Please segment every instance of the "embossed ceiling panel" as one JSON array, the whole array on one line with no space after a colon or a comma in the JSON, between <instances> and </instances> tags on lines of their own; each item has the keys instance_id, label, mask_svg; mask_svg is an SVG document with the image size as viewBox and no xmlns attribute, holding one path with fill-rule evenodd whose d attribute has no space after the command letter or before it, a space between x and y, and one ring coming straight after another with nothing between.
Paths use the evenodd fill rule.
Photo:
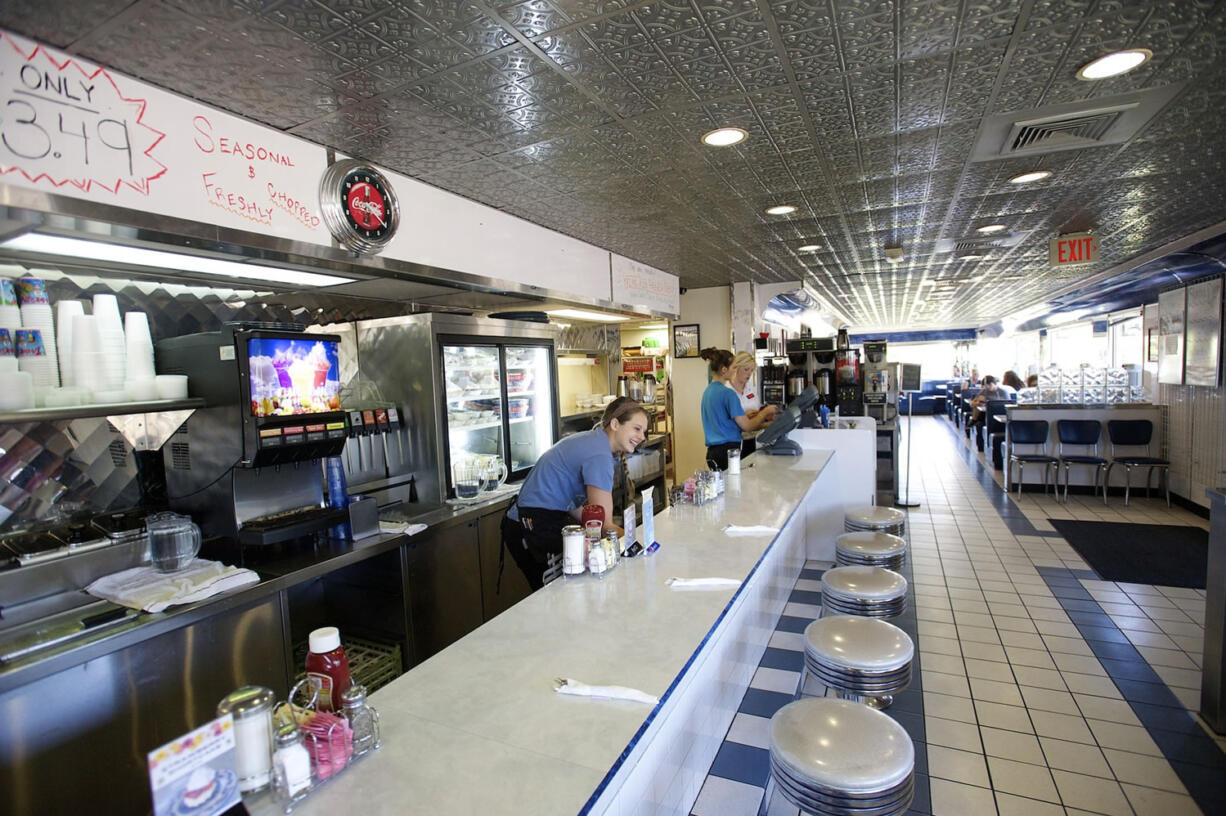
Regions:
<instances>
[{"instance_id":1,"label":"embossed ceiling panel","mask_svg":"<svg viewBox=\"0 0 1226 816\"><path fill-rule=\"evenodd\" d=\"M1067 284L1226 219L1226 0L525 0L42 0L17 0L0 7L0 24L134 76L384 166L680 275L684 286L804 279L861 328L980 324L1027 305ZM1126 144L972 164L968 158L982 118L1184 82L1174 100ZM1093 228L1102 236L1102 262L1072 271L1047 269L1046 242L1053 234ZM1076 68L1107 51L1126 47L1151 48L1155 58L1131 74L1100 82L1077 81ZM960 260L947 248L992 223L1003 223L1018 240L990 248L981 260ZM724 124L745 128L750 140L734 148L702 147L700 134ZM1007 182L1016 173L1042 168L1053 176L1022 188ZM884 264L883 245L902 244L904 263ZM764 208L785 202L799 208L788 216L767 216Z\"/></svg>"}]
</instances>

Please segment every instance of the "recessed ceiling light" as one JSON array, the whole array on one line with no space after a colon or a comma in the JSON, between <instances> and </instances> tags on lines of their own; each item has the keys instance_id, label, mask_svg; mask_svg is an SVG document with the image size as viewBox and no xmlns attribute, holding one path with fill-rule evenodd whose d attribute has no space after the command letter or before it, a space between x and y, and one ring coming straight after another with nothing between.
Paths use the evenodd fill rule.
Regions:
<instances>
[{"instance_id":1,"label":"recessed ceiling light","mask_svg":"<svg viewBox=\"0 0 1226 816\"><path fill-rule=\"evenodd\" d=\"M958 260L979 260L985 257L984 255L980 254L967 254L958 256Z\"/></svg>"},{"instance_id":2,"label":"recessed ceiling light","mask_svg":"<svg viewBox=\"0 0 1226 816\"><path fill-rule=\"evenodd\" d=\"M703 142L709 146L718 147L723 147L737 144L748 138L748 132L740 128L732 127L726 127L713 130L705 134L701 137Z\"/></svg>"},{"instance_id":3,"label":"recessed ceiling light","mask_svg":"<svg viewBox=\"0 0 1226 816\"><path fill-rule=\"evenodd\" d=\"M1006 229L1006 225L1002 224L990 224L977 228L977 232L986 234L998 232Z\"/></svg>"},{"instance_id":4,"label":"recessed ceiling light","mask_svg":"<svg viewBox=\"0 0 1226 816\"><path fill-rule=\"evenodd\" d=\"M577 309L555 309L546 311L548 315L579 320L601 322L620 322L629 320L630 318L620 315Z\"/></svg>"},{"instance_id":5,"label":"recessed ceiling light","mask_svg":"<svg viewBox=\"0 0 1226 816\"><path fill-rule=\"evenodd\" d=\"M777 205L769 207L765 211L766 214L775 215L784 215L793 213L798 209L792 205Z\"/></svg>"},{"instance_id":6,"label":"recessed ceiling light","mask_svg":"<svg viewBox=\"0 0 1226 816\"><path fill-rule=\"evenodd\" d=\"M1029 183L1047 178L1051 175L1051 171L1047 170L1039 170L1020 174L1009 179L1009 183L1020 184Z\"/></svg>"},{"instance_id":7,"label":"recessed ceiling light","mask_svg":"<svg viewBox=\"0 0 1226 816\"><path fill-rule=\"evenodd\" d=\"M1152 58L1154 52L1143 48L1139 48L1114 52L1096 59L1082 66L1076 73L1077 79L1089 81L1099 80L1120 75L1136 69Z\"/></svg>"},{"instance_id":8,"label":"recessed ceiling light","mask_svg":"<svg viewBox=\"0 0 1226 816\"><path fill-rule=\"evenodd\" d=\"M822 248L820 245L812 244L806 244L798 247L798 251L803 252L812 252L817 251Z\"/></svg>"}]
</instances>

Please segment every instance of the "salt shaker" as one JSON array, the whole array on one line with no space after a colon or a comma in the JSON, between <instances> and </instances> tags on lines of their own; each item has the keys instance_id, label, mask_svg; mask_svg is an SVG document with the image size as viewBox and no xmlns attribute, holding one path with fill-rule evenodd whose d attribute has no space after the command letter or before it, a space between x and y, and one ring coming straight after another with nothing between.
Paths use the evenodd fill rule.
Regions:
<instances>
[{"instance_id":1,"label":"salt shaker","mask_svg":"<svg viewBox=\"0 0 1226 816\"><path fill-rule=\"evenodd\" d=\"M271 689L257 686L244 686L232 692L220 701L216 709L218 717L231 713L234 723L236 766L239 791L250 792L262 789L269 784L271 773L272 735L272 711L275 695Z\"/></svg>"},{"instance_id":2,"label":"salt shaker","mask_svg":"<svg viewBox=\"0 0 1226 816\"><path fill-rule=\"evenodd\" d=\"M296 725L290 724L281 728L276 735L273 759L273 783L276 797L282 804L286 804L311 786L311 760L310 755L302 740L302 734Z\"/></svg>"},{"instance_id":3,"label":"salt shaker","mask_svg":"<svg viewBox=\"0 0 1226 816\"><path fill-rule=\"evenodd\" d=\"M354 684L342 694L343 715L348 720L352 733L352 756L356 758L373 749L380 748L380 741L377 711L366 702L367 690L364 685Z\"/></svg>"}]
</instances>

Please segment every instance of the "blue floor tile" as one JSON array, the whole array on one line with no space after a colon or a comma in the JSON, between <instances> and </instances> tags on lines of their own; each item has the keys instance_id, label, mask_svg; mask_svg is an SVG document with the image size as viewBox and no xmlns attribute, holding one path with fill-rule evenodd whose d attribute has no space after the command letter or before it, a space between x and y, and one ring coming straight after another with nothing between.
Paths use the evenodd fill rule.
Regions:
<instances>
[{"instance_id":1,"label":"blue floor tile","mask_svg":"<svg viewBox=\"0 0 1226 816\"><path fill-rule=\"evenodd\" d=\"M744 713L766 718L770 718L783 706L793 701L793 695L755 688L751 688L746 691L738 711Z\"/></svg>"},{"instance_id":2,"label":"blue floor tile","mask_svg":"<svg viewBox=\"0 0 1226 816\"><path fill-rule=\"evenodd\" d=\"M1203 730L1193 715L1185 711L1175 711L1168 707L1153 705L1131 701L1130 705L1140 721L1151 731L1156 730L1172 731L1186 734L1203 735Z\"/></svg>"},{"instance_id":3,"label":"blue floor tile","mask_svg":"<svg viewBox=\"0 0 1226 816\"><path fill-rule=\"evenodd\" d=\"M1117 628L1113 620L1107 615L1101 612L1090 612L1065 609L1070 620L1076 624L1082 624L1087 626Z\"/></svg>"},{"instance_id":4,"label":"blue floor tile","mask_svg":"<svg viewBox=\"0 0 1226 816\"><path fill-rule=\"evenodd\" d=\"M1101 576L1096 571L1089 569L1075 569L1070 571L1074 576L1080 579L1091 580L1101 580ZM1060 537L1060 533L1055 533L1055 537Z\"/></svg>"},{"instance_id":5,"label":"blue floor tile","mask_svg":"<svg viewBox=\"0 0 1226 816\"><path fill-rule=\"evenodd\" d=\"M709 774L755 786L765 788L769 777L769 750L726 741L720 747L710 769Z\"/></svg>"},{"instance_id":6,"label":"blue floor tile","mask_svg":"<svg viewBox=\"0 0 1226 816\"><path fill-rule=\"evenodd\" d=\"M1163 684L1125 679L1121 678L1114 681L1124 698L1130 702L1137 702L1160 706L1182 709L1182 705L1172 692Z\"/></svg>"},{"instance_id":7,"label":"blue floor tile","mask_svg":"<svg viewBox=\"0 0 1226 816\"><path fill-rule=\"evenodd\" d=\"M776 626L776 631L782 631L796 633L803 633L806 627L813 622L813 619L783 615Z\"/></svg>"},{"instance_id":8,"label":"blue floor tile","mask_svg":"<svg viewBox=\"0 0 1226 816\"><path fill-rule=\"evenodd\" d=\"M1172 766L1190 794L1205 814L1226 814L1226 779L1221 768L1217 768L1181 762L1173 762Z\"/></svg>"},{"instance_id":9,"label":"blue floor tile","mask_svg":"<svg viewBox=\"0 0 1226 816\"><path fill-rule=\"evenodd\" d=\"M803 579L814 580L820 580L825 570L805 568L801 570L799 578Z\"/></svg>"},{"instance_id":10,"label":"blue floor tile","mask_svg":"<svg viewBox=\"0 0 1226 816\"><path fill-rule=\"evenodd\" d=\"M922 814L925 816L932 813L929 778L927 774L916 774L914 783L915 787L914 798L908 814Z\"/></svg>"},{"instance_id":11,"label":"blue floor tile","mask_svg":"<svg viewBox=\"0 0 1226 816\"><path fill-rule=\"evenodd\" d=\"M1087 643L1098 658L1108 658L1122 660L1143 660L1139 652L1130 642L1124 643L1090 639Z\"/></svg>"},{"instance_id":12,"label":"blue floor tile","mask_svg":"<svg viewBox=\"0 0 1226 816\"><path fill-rule=\"evenodd\" d=\"M1077 629L1087 641L1091 641L1091 647L1094 642L1103 642L1124 645L1132 645L1127 637L1117 628L1113 626L1102 626L1086 625L1078 623Z\"/></svg>"},{"instance_id":13,"label":"blue floor tile","mask_svg":"<svg viewBox=\"0 0 1226 816\"><path fill-rule=\"evenodd\" d=\"M913 685L895 696L894 701L889 710L918 714L922 716L923 712L923 697L920 689L918 689Z\"/></svg>"},{"instance_id":14,"label":"blue floor tile","mask_svg":"<svg viewBox=\"0 0 1226 816\"><path fill-rule=\"evenodd\" d=\"M903 711L895 711L892 706L884 712L903 726L914 742L924 742L926 738L924 719L922 714L911 713Z\"/></svg>"},{"instance_id":15,"label":"blue floor tile","mask_svg":"<svg viewBox=\"0 0 1226 816\"><path fill-rule=\"evenodd\" d=\"M1061 604L1066 612L1078 611L1102 614L1102 609L1098 602L1075 599L1062 599Z\"/></svg>"},{"instance_id":16,"label":"blue floor tile","mask_svg":"<svg viewBox=\"0 0 1226 816\"><path fill-rule=\"evenodd\" d=\"M763 667L799 672L802 670L804 662L804 652L767 646L759 665Z\"/></svg>"},{"instance_id":17,"label":"blue floor tile","mask_svg":"<svg viewBox=\"0 0 1226 816\"><path fill-rule=\"evenodd\" d=\"M913 742L913 746L915 754L914 772L917 776L922 774L926 776L928 774L927 753L927 744L923 742Z\"/></svg>"},{"instance_id":18,"label":"blue floor tile","mask_svg":"<svg viewBox=\"0 0 1226 816\"><path fill-rule=\"evenodd\" d=\"M1092 597L1086 589L1079 584L1075 586L1059 584L1053 582L1049 582L1050 588L1054 596L1060 599L1075 599L1092 600Z\"/></svg>"},{"instance_id":19,"label":"blue floor tile","mask_svg":"<svg viewBox=\"0 0 1226 816\"><path fill-rule=\"evenodd\" d=\"M788 602L815 605L821 605L821 595L818 591L794 589L789 597Z\"/></svg>"},{"instance_id":20,"label":"blue floor tile","mask_svg":"<svg viewBox=\"0 0 1226 816\"><path fill-rule=\"evenodd\" d=\"M1172 731L1151 730L1150 735L1158 745L1164 755L1172 764L1185 763L1212 768L1219 773L1226 773L1226 758L1216 743L1202 732L1198 734L1184 734Z\"/></svg>"},{"instance_id":21,"label":"blue floor tile","mask_svg":"<svg viewBox=\"0 0 1226 816\"><path fill-rule=\"evenodd\" d=\"M1113 679L1122 680L1140 681L1150 683L1164 683L1157 673L1146 662L1121 660L1106 658L1099 659L1108 673Z\"/></svg>"}]
</instances>

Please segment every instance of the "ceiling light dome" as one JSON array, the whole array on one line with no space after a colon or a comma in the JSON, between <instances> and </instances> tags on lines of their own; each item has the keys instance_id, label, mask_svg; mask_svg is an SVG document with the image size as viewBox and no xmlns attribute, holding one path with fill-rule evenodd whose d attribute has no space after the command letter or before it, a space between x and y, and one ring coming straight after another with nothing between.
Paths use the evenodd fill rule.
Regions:
<instances>
[{"instance_id":1,"label":"ceiling light dome","mask_svg":"<svg viewBox=\"0 0 1226 816\"><path fill-rule=\"evenodd\" d=\"M1139 67L1148 61L1153 55L1152 51L1142 48L1114 52L1098 58L1082 66L1076 73L1078 79L1088 81L1100 80L1124 74Z\"/></svg>"},{"instance_id":2,"label":"ceiling light dome","mask_svg":"<svg viewBox=\"0 0 1226 816\"><path fill-rule=\"evenodd\" d=\"M798 247L798 251L803 252L811 252L818 251L822 246L815 244L806 244Z\"/></svg>"},{"instance_id":3,"label":"ceiling light dome","mask_svg":"<svg viewBox=\"0 0 1226 816\"><path fill-rule=\"evenodd\" d=\"M748 138L748 133L743 129L735 127L723 127L708 132L702 136L702 142L708 146L719 147L724 147L738 144Z\"/></svg>"},{"instance_id":4,"label":"ceiling light dome","mask_svg":"<svg viewBox=\"0 0 1226 816\"><path fill-rule=\"evenodd\" d=\"M772 206L766 209L764 213L771 215L785 215L793 213L797 210L797 206L784 204Z\"/></svg>"},{"instance_id":5,"label":"ceiling light dome","mask_svg":"<svg viewBox=\"0 0 1226 816\"><path fill-rule=\"evenodd\" d=\"M1009 179L1009 183L1020 184L1030 183L1044 179L1051 175L1051 170L1038 170L1017 175Z\"/></svg>"},{"instance_id":6,"label":"ceiling light dome","mask_svg":"<svg viewBox=\"0 0 1226 816\"><path fill-rule=\"evenodd\" d=\"M986 234L998 232L1006 229L1006 225L1002 224L990 224L977 228L977 232Z\"/></svg>"}]
</instances>

